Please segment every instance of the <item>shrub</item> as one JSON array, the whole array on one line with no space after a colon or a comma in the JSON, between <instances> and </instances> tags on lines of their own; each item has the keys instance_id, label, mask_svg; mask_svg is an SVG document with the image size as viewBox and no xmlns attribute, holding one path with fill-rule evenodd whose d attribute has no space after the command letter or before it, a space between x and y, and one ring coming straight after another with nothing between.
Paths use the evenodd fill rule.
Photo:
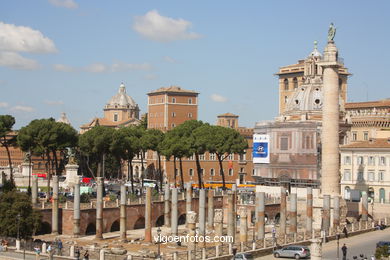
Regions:
<instances>
[{"instance_id":1,"label":"shrub","mask_svg":"<svg viewBox=\"0 0 390 260\"><path fill-rule=\"evenodd\" d=\"M82 193L80 196L80 202L83 203L89 203L90 201L90 195L87 193Z\"/></svg>"}]
</instances>

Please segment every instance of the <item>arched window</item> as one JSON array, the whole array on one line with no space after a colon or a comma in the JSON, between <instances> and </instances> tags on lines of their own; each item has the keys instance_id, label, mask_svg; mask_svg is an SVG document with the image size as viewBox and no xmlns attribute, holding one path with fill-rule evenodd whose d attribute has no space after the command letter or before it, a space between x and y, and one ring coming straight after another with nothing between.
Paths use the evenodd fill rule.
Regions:
<instances>
[{"instance_id":1,"label":"arched window","mask_svg":"<svg viewBox=\"0 0 390 260\"><path fill-rule=\"evenodd\" d=\"M228 174L230 175L228 176L233 176L233 169L229 169Z\"/></svg>"},{"instance_id":2,"label":"arched window","mask_svg":"<svg viewBox=\"0 0 390 260\"><path fill-rule=\"evenodd\" d=\"M193 176L193 169L191 169L193 168L189 169L189 176Z\"/></svg>"},{"instance_id":3,"label":"arched window","mask_svg":"<svg viewBox=\"0 0 390 260\"><path fill-rule=\"evenodd\" d=\"M294 89L297 89L298 87L298 82L297 78L293 78L293 81Z\"/></svg>"},{"instance_id":4,"label":"arched window","mask_svg":"<svg viewBox=\"0 0 390 260\"><path fill-rule=\"evenodd\" d=\"M288 79L284 79L284 88L285 90L289 90L289 86Z\"/></svg>"},{"instance_id":5,"label":"arched window","mask_svg":"<svg viewBox=\"0 0 390 260\"><path fill-rule=\"evenodd\" d=\"M211 168L210 171L210 176L215 176L215 172L214 168Z\"/></svg>"}]
</instances>

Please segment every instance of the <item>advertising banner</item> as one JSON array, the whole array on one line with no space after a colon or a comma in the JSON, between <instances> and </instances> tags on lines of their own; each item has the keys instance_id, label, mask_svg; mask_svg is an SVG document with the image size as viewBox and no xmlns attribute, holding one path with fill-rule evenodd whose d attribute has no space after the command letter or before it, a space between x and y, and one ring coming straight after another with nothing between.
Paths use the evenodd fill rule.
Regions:
<instances>
[{"instance_id":1,"label":"advertising banner","mask_svg":"<svg viewBox=\"0 0 390 260\"><path fill-rule=\"evenodd\" d=\"M253 163L270 163L270 154L269 156L270 150L270 146L269 142L270 138L269 135L263 134L254 134L253 137Z\"/></svg>"}]
</instances>

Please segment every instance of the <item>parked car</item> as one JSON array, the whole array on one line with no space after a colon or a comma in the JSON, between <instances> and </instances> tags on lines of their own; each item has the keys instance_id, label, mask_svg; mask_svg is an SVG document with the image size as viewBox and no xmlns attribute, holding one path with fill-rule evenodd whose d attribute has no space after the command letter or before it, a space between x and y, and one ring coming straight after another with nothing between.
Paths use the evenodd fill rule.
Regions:
<instances>
[{"instance_id":1,"label":"parked car","mask_svg":"<svg viewBox=\"0 0 390 260\"><path fill-rule=\"evenodd\" d=\"M308 258L310 255L310 250L309 248L305 246L295 245L290 245L274 251L274 257L279 258L279 257L283 257L299 259Z\"/></svg>"},{"instance_id":2,"label":"parked car","mask_svg":"<svg viewBox=\"0 0 390 260\"><path fill-rule=\"evenodd\" d=\"M251 255L253 254L247 253L238 253L231 259L234 260L238 259L243 260L252 260L255 258Z\"/></svg>"},{"instance_id":3,"label":"parked car","mask_svg":"<svg viewBox=\"0 0 390 260\"><path fill-rule=\"evenodd\" d=\"M379 241L378 243L377 241L376 247L379 248L377 247L388 246L390 249L390 241Z\"/></svg>"}]
</instances>

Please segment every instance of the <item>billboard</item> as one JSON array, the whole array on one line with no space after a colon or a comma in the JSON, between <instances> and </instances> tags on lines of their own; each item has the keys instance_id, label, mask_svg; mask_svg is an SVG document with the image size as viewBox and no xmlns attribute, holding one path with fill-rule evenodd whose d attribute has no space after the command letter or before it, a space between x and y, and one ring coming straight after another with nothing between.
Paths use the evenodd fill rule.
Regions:
<instances>
[{"instance_id":1,"label":"billboard","mask_svg":"<svg viewBox=\"0 0 390 260\"><path fill-rule=\"evenodd\" d=\"M253 163L270 163L270 145L269 141L270 139L269 135L263 134L254 134L253 137Z\"/></svg>"}]
</instances>

